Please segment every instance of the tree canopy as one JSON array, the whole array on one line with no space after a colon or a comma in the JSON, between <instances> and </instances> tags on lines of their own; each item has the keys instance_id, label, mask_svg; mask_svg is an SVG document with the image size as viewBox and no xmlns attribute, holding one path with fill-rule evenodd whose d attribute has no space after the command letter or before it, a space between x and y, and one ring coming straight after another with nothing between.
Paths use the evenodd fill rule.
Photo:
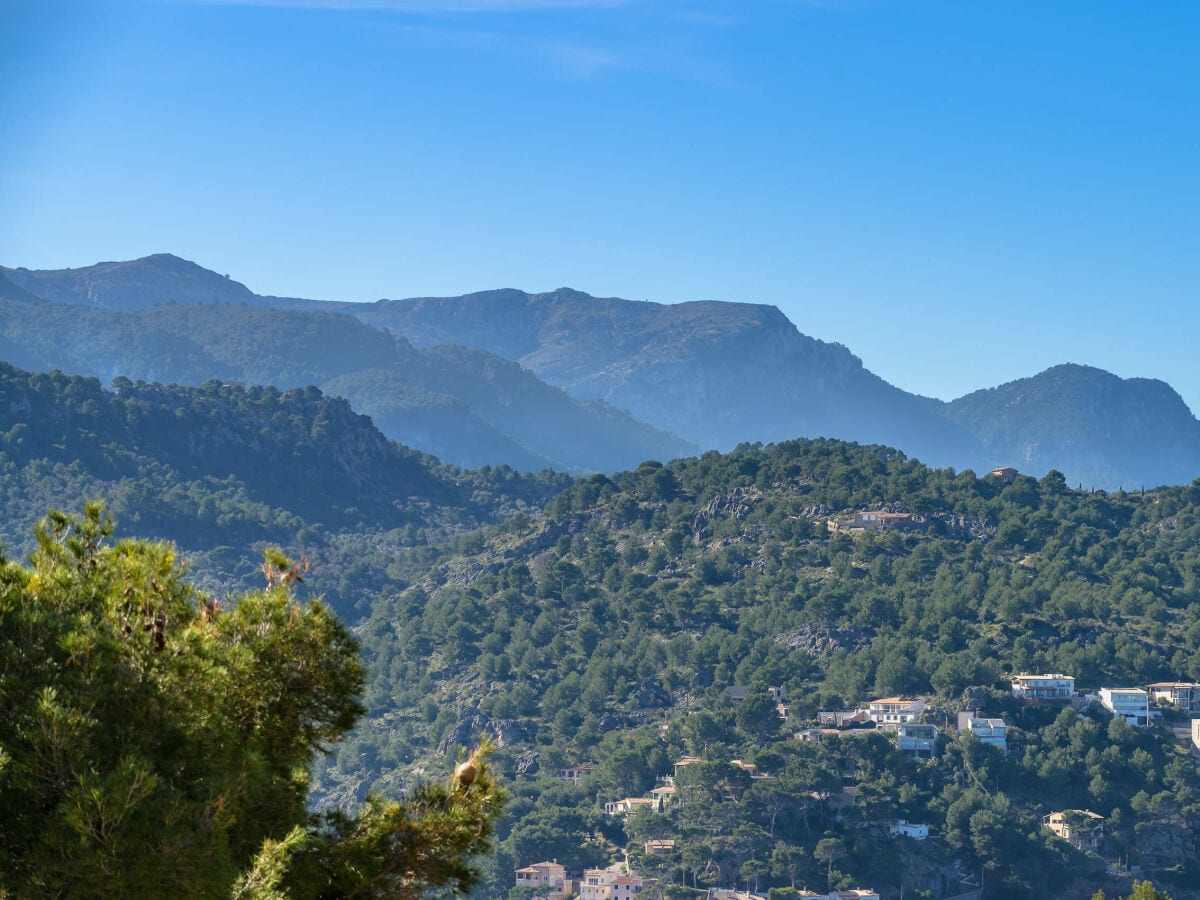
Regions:
<instances>
[{"instance_id":1,"label":"tree canopy","mask_svg":"<svg viewBox=\"0 0 1200 900\"><path fill-rule=\"evenodd\" d=\"M480 747L447 782L422 785L402 801L367 800L356 814L338 811L315 815L308 807L308 770L313 761L350 729L359 715L364 674L355 640L324 603L296 599L300 570L276 550L265 555L267 588L231 599L201 595L187 580L171 544L129 540L111 543L112 523L94 503L79 518L53 512L38 528L29 567L0 558L0 894L96 896L120 887L122 896L415 896L432 884L466 890L476 878L470 857L486 849L503 799Z\"/></svg>"}]
</instances>

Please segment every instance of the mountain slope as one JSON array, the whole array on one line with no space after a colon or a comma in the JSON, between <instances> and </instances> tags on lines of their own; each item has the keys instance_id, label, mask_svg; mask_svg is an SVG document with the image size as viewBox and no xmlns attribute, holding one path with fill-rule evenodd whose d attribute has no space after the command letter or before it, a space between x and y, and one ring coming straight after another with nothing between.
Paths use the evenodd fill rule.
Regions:
<instances>
[{"instance_id":1,"label":"mountain slope","mask_svg":"<svg viewBox=\"0 0 1200 900\"><path fill-rule=\"evenodd\" d=\"M442 467L437 460L391 442L364 416L355 414L345 400L327 397L314 387L281 392L275 388L224 386L214 380L194 389L118 379L114 391L104 390L96 378L27 372L0 362L0 450L10 466L69 467L85 482L97 486L155 473L162 507L172 504L170 483L236 484L250 504L263 504L308 522L335 528L352 527L394 528L459 515L476 524L494 520L496 512L472 497L472 489L461 484L455 470ZM124 512L143 524L149 520L148 512L131 506ZM10 521L24 505L9 498L6 508ZM5 523L6 537L28 530L11 521ZM151 536L179 535L180 529L154 528ZM4 482L10 491L21 486L7 475ZM79 497L63 496L55 500L78 501Z\"/></svg>"},{"instance_id":2,"label":"mountain slope","mask_svg":"<svg viewBox=\"0 0 1200 900\"><path fill-rule=\"evenodd\" d=\"M1028 378L968 394L944 406L945 414L978 437L997 464L1013 465L1023 470L1040 472L1053 468L1067 473L1072 480L1087 485L1136 487L1188 483L1200 475L1200 425L1177 393L1162 381L1140 378L1124 379L1100 369L1078 365L1060 365Z\"/></svg>"},{"instance_id":3,"label":"mountain slope","mask_svg":"<svg viewBox=\"0 0 1200 900\"><path fill-rule=\"evenodd\" d=\"M26 300L31 290L73 305L137 310L168 296L190 305L220 301L290 310L295 314L340 313L412 341L402 385L363 370L396 368L373 354L375 336L365 341L361 364L354 351L336 353L353 363L312 366L285 353L243 364L242 380L331 384L381 419L390 435L458 462L504 461L521 466L555 465L577 470L613 471L646 458L670 458L704 448L818 435L897 446L933 465L980 469L1010 463L1036 475L1056 467L1073 481L1107 488L1169 482L1185 483L1200 475L1197 435L1200 425L1168 386L1142 379L1121 380L1093 368L1086 377L1048 373L945 403L903 392L872 373L846 347L805 336L774 306L716 302L661 304L594 297L566 288L536 295L508 288L455 297L385 300L372 303L329 302L254 295L241 284L164 253L134 261L52 272L0 269ZM0 355L36 369L57 365L106 375L139 360L145 377L170 378L176 361L190 363L190 379L213 376L221 366L220 354L206 341L194 342L191 323L175 328L169 341L144 348L147 338L131 325L104 352L122 363L83 369L58 361L68 356L51 336L52 353L33 354L42 339L20 324L0 330ZM533 381L541 380L584 402L603 401L607 407L572 406ZM518 370L506 371L494 357L517 363L537 376L519 387ZM456 344L495 355L484 357L432 347ZM87 328L75 344L104 343ZM330 320L309 320L317 335ZM171 312L159 316L189 322L185 313ZM549 403L540 418L534 407Z\"/></svg>"},{"instance_id":4,"label":"mountain slope","mask_svg":"<svg viewBox=\"0 0 1200 900\"><path fill-rule=\"evenodd\" d=\"M829 436L869 443L888 442L937 465L968 465L981 456L977 442L961 428L939 416L928 401L895 388L871 373L844 347L806 337L775 307L749 304L702 302L668 305L593 297L563 288L551 293L531 295L509 290L456 297L382 301L354 311L365 321L391 329L420 345L443 341L474 345L519 361L543 378L580 398L600 399L706 447L727 449L743 441L774 441L800 436Z\"/></svg>"},{"instance_id":5,"label":"mountain slope","mask_svg":"<svg viewBox=\"0 0 1200 900\"><path fill-rule=\"evenodd\" d=\"M615 410L580 403L511 362L479 352L416 350L404 340L343 314L318 310L274 309L259 306L174 303L124 310L68 305L33 298L22 289L0 286L0 348L9 361L33 370L59 369L111 379L119 375L151 381L199 384L209 379L276 385L281 388L335 384L366 411L385 413L379 422L390 436L458 464L506 464L527 468L555 467L580 471L615 470L651 458L673 458L695 450L691 445ZM362 375L369 371L391 372L385 380Z\"/></svg>"}]
</instances>

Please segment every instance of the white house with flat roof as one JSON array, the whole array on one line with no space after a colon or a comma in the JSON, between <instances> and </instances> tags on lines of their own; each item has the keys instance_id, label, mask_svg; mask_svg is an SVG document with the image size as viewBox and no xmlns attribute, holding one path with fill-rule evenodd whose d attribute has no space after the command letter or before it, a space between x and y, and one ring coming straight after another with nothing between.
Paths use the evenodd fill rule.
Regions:
<instances>
[{"instance_id":1,"label":"white house with flat roof","mask_svg":"<svg viewBox=\"0 0 1200 900\"><path fill-rule=\"evenodd\" d=\"M986 718L968 717L965 721L965 726L963 730L971 734L982 743L998 748L1002 752L1006 753L1006 723L1000 718Z\"/></svg>"},{"instance_id":2,"label":"white house with flat roof","mask_svg":"<svg viewBox=\"0 0 1200 900\"><path fill-rule=\"evenodd\" d=\"M900 725L917 719L925 710L925 700L919 697L897 696L877 699L870 701L867 708L867 718L876 723L877 727L892 731L897 730Z\"/></svg>"},{"instance_id":3,"label":"white house with flat roof","mask_svg":"<svg viewBox=\"0 0 1200 900\"><path fill-rule=\"evenodd\" d=\"M911 823L901 819L889 827L889 834L896 836L903 836L911 838L915 840L924 840L929 837L929 826L922 824Z\"/></svg>"},{"instance_id":4,"label":"white house with flat roof","mask_svg":"<svg viewBox=\"0 0 1200 900\"><path fill-rule=\"evenodd\" d=\"M897 749L901 752L914 758L923 759L931 759L936 755L937 745L937 729L935 725L927 723L907 722L898 726L897 737Z\"/></svg>"},{"instance_id":5,"label":"white house with flat roof","mask_svg":"<svg viewBox=\"0 0 1200 900\"><path fill-rule=\"evenodd\" d=\"M1121 716L1134 726L1143 727L1148 724L1152 713L1149 706L1149 694L1144 690L1137 688L1100 688L1101 705L1115 716ZM1156 709L1153 714L1158 714Z\"/></svg>"},{"instance_id":6,"label":"white house with flat roof","mask_svg":"<svg viewBox=\"0 0 1200 900\"><path fill-rule=\"evenodd\" d=\"M605 803L605 813L609 816L627 816L636 809L644 808L656 811L660 804L660 800L646 797L642 798L624 798L620 800Z\"/></svg>"},{"instance_id":7,"label":"white house with flat roof","mask_svg":"<svg viewBox=\"0 0 1200 900\"><path fill-rule=\"evenodd\" d=\"M1020 674L1012 677L1012 695L1021 699L1034 700L1070 700L1075 694L1075 679L1071 676L1060 674Z\"/></svg>"}]
</instances>

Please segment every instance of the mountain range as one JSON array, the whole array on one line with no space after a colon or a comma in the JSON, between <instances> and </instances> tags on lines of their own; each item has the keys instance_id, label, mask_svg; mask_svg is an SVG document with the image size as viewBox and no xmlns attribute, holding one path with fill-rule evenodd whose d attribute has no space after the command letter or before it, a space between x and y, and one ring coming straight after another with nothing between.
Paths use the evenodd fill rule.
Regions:
<instances>
[{"instance_id":1,"label":"mountain range","mask_svg":"<svg viewBox=\"0 0 1200 900\"><path fill-rule=\"evenodd\" d=\"M540 294L507 289L450 297L428 297L357 303L259 295L230 278L169 254L66 270L0 269L0 355L26 367L196 383L212 377L295 386L312 383L348 398L390 437L460 465L507 463L523 470L550 466L576 472L624 469L645 458L665 459L750 442L821 436L893 446L931 465L979 469L1008 464L1035 475L1058 468L1074 483L1110 488L1189 482L1200 473L1200 424L1170 385L1151 379L1123 379L1091 366L1067 365L947 402L910 394L871 373L847 347L806 336L774 306L710 301L662 304L590 296L567 288Z\"/></svg>"}]
</instances>

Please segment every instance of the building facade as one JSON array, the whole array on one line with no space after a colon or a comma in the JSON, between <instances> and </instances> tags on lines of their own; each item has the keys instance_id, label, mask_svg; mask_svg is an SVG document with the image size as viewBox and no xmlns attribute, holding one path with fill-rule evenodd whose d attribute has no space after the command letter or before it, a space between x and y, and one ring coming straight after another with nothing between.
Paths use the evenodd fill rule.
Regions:
<instances>
[{"instance_id":1,"label":"building facade","mask_svg":"<svg viewBox=\"0 0 1200 900\"><path fill-rule=\"evenodd\" d=\"M577 784L585 777L591 774L597 768L594 763L587 762L576 764L559 770L556 777Z\"/></svg>"},{"instance_id":2,"label":"building facade","mask_svg":"<svg viewBox=\"0 0 1200 900\"><path fill-rule=\"evenodd\" d=\"M1149 696L1146 691L1136 688L1101 688L1100 695L1102 705L1115 716L1120 716L1126 719L1132 726L1143 727L1148 724L1151 716L1149 705Z\"/></svg>"},{"instance_id":3,"label":"building facade","mask_svg":"<svg viewBox=\"0 0 1200 900\"><path fill-rule=\"evenodd\" d=\"M644 886L642 878L638 875L626 872L624 865L619 864L603 869L589 869L585 871L579 886L580 900L625 900L641 896Z\"/></svg>"},{"instance_id":4,"label":"building facade","mask_svg":"<svg viewBox=\"0 0 1200 900\"><path fill-rule=\"evenodd\" d=\"M1096 851L1103 836L1104 818L1098 814L1087 810L1065 810L1049 814L1042 819L1043 826L1076 848L1088 852Z\"/></svg>"},{"instance_id":5,"label":"building facade","mask_svg":"<svg viewBox=\"0 0 1200 900\"><path fill-rule=\"evenodd\" d=\"M877 699L869 702L867 709L867 718L875 722L878 727L893 731L897 731L900 725L917 719L925 710L925 699L917 697L910 697L899 696Z\"/></svg>"},{"instance_id":6,"label":"building facade","mask_svg":"<svg viewBox=\"0 0 1200 900\"><path fill-rule=\"evenodd\" d=\"M926 723L908 722L898 725L897 738L897 750L911 757L921 759L932 759L936 755L937 747L937 729L935 725Z\"/></svg>"},{"instance_id":7,"label":"building facade","mask_svg":"<svg viewBox=\"0 0 1200 900\"><path fill-rule=\"evenodd\" d=\"M1071 700L1075 694L1075 679L1071 676L1060 674L1020 674L1012 677L1012 693L1014 697L1030 700Z\"/></svg>"},{"instance_id":8,"label":"building facade","mask_svg":"<svg viewBox=\"0 0 1200 900\"><path fill-rule=\"evenodd\" d=\"M1147 685L1153 701L1161 705L1167 704L1177 707L1187 713L1200 712L1200 684L1177 682L1164 682Z\"/></svg>"},{"instance_id":9,"label":"building facade","mask_svg":"<svg viewBox=\"0 0 1200 900\"><path fill-rule=\"evenodd\" d=\"M549 900L565 900L566 895L573 891L574 884L566 878L565 868L555 861L537 863L515 871L515 882L517 887L533 887L550 886Z\"/></svg>"},{"instance_id":10,"label":"building facade","mask_svg":"<svg viewBox=\"0 0 1200 900\"><path fill-rule=\"evenodd\" d=\"M982 743L998 748L1002 752L1006 753L1007 749L1006 738L1006 724L1002 719L994 718L976 718L972 717L967 719L965 730L971 734Z\"/></svg>"}]
</instances>

